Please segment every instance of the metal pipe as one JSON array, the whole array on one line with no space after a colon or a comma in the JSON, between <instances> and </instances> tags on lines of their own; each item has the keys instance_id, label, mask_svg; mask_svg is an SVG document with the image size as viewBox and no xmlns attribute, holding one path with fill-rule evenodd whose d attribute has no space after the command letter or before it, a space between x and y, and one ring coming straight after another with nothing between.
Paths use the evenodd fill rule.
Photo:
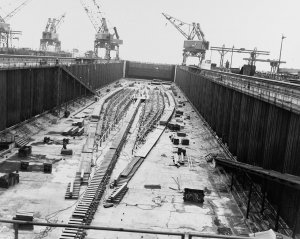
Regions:
<instances>
[{"instance_id":1,"label":"metal pipe","mask_svg":"<svg viewBox=\"0 0 300 239\"><path fill-rule=\"evenodd\" d=\"M185 238L186 233L182 232L160 231L153 230L137 229L124 228L108 227L104 227L85 225L62 224L58 223L51 223L35 222L16 220L11 220L0 218L0 222L5 223L11 223L15 225L20 225L18 224L27 225L42 226L66 228L72 228L87 229L92 230L113 231L126 232L139 233L152 234L163 235L167 235L180 236L181 238ZM196 237L213 238L234 239L255 239L252 237L232 236L220 235L201 233L190 233L188 238Z\"/></svg>"}]
</instances>

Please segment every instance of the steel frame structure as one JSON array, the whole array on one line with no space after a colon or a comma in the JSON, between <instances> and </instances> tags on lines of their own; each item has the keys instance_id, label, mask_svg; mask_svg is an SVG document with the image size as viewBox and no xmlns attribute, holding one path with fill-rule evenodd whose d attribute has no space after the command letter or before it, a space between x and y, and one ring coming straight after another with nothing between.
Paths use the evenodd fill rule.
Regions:
<instances>
[{"instance_id":1,"label":"steel frame structure","mask_svg":"<svg viewBox=\"0 0 300 239\"><path fill-rule=\"evenodd\" d=\"M48 46L54 46L54 51L56 52L60 52L61 50L61 41L60 41L58 36L57 31L64 19L66 14L63 14L59 19L53 18L48 18L48 19L45 30L44 30L42 34L42 38L40 40L40 50L43 51L48 51Z\"/></svg>"},{"instance_id":2,"label":"steel frame structure","mask_svg":"<svg viewBox=\"0 0 300 239\"><path fill-rule=\"evenodd\" d=\"M183 58L182 65L186 65L186 61L188 57L197 57L199 60L199 66L202 62L204 58L205 60L205 53L207 49L208 51L209 46L209 42L205 40L205 36L201 28L199 23L195 23L193 22L192 24L186 23L169 15L165 13L161 13L186 39L184 46L183 53ZM185 44L189 42L188 41L195 41L191 44L193 45L188 46ZM198 40L193 40L197 37Z\"/></svg>"},{"instance_id":3,"label":"steel frame structure","mask_svg":"<svg viewBox=\"0 0 300 239\"><path fill-rule=\"evenodd\" d=\"M224 59L225 55L229 52L236 53L246 53L250 54L250 58L246 58L248 59L248 64L252 66L255 65L255 62L258 55L268 55L271 53L268 51L258 51L257 48L254 48L254 50L248 50L244 48L237 49L233 47L231 48L226 48L224 44L222 47L211 47L210 50L219 52L220 56L220 67L223 68L224 68ZM232 57L231 58L232 60Z\"/></svg>"},{"instance_id":4,"label":"steel frame structure","mask_svg":"<svg viewBox=\"0 0 300 239\"><path fill-rule=\"evenodd\" d=\"M15 31L10 28L10 24L6 22L11 18L25 6L30 0L25 0L8 14L4 17L1 17L0 15L0 47L4 47L8 49L10 47L12 47L12 43L13 39L19 39L19 36L23 33L20 31Z\"/></svg>"}]
</instances>

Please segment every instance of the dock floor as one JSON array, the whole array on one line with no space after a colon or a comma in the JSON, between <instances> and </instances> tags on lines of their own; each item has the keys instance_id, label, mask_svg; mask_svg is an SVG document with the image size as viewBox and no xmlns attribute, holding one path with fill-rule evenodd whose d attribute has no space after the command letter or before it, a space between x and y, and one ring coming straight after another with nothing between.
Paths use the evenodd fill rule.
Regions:
<instances>
[{"instance_id":1,"label":"dock floor","mask_svg":"<svg viewBox=\"0 0 300 239\"><path fill-rule=\"evenodd\" d=\"M178 95L175 99L182 102L179 110L184 112L182 117L173 117L172 121L179 123L183 128L180 132L186 133L189 140L189 145L174 145L170 138L177 134L168 129L164 130L159 139L128 184L128 190L119 204L109 208L103 208L104 201L100 204L91 225L96 226L118 227L139 229L170 230L185 232L201 232L228 235L244 235L250 232L243 216L226 183L227 177L211 164L205 160L205 156L211 153L222 153L223 149L209 131L204 123L185 98L178 88ZM60 119L57 124L51 125L32 137L33 143L33 154L37 159L39 154L50 160L57 160L53 165L52 175L41 172L20 172L20 183L8 189L0 189L0 215L4 218L12 219L18 210L29 211L33 212L35 220L53 222L66 223L75 207L77 200L64 200L67 184L72 181L79 166L82 147L86 141L87 135L74 138L68 147L73 149L74 153L72 156L60 156L61 145L47 145L36 143L41 141L45 135L59 139L65 138L57 133L61 131L74 119ZM140 111L139 111L133 123L132 128L112 174L111 181L118 176L134 156L132 149L137 132L136 128ZM96 231L87 231L86 239L111 238L173 238L169 236L144 235L120 232ZM59 228L54 229L35 227L33 231L19 231L19 239L40 238L57 239L63 230ZM205 190L204 204L188 203L183 200L183 188L188 188ZM185 149L190 160L183 165L176 167L173 162L173 158L179 147ZM0 239L8 239L13 238L13 230L11 225L5 224L0 224ZM99 160L109 146L116 134L112 133L104 145L96 155ZM81 112L89 116L93 111L93 104ZM148 81L138 81L140 85L148 86ZM112 189L108 187L105 195L108 197ZM80 195L87 186L81 186ZM149 132L148 138L155 132ZM121 83L129 81L124 79Z\"/></svg>"}]
</instances>

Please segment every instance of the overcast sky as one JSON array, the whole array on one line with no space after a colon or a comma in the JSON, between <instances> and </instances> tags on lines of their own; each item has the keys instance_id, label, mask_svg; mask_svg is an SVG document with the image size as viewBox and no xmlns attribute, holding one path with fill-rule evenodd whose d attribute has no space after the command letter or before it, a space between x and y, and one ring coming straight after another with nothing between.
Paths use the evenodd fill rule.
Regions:
<instances>
[{"instance_id":1,"label":"overcast sky","mask_svg":"<svg viewBox=\"0 0 300 239\"><path fill-rule=\"evenodd\" d=\"M254 0L250 1L240 0L140 0L102 0L102 9L111 26L117 26L120 36L124 42L120 49L120 56L124 59L151 62L171 63L180 64L182 59L183 36L160 14L164 12L186 22L199 22L204 33L211 46L222 46L240 48L264 50L271 52L270 56L262 56L258 58L271 59L278 59L282 32L287 38L283 41L282 59L287 61L284 67L300 68L300 33L298 25L300 21L300 0ZM13 30L22 30L23 34L19 42L19 47L39 48L39 41L46 24L48 17L58 17L66 12L65 22L60 26L59 33L63 49L70 50L77 48L82 52L92 49L95 31L81 5L79 0L31 0L31 2L19 12L9 21ZM0 0L3 15L23 0ZM244 63L241 59L249 56L244 54L234 54L233 59L233 67L240 67ZM219 63L219 53L207 51L206 60L211 58L213 62ZM270 66L266 63L257 63L258 68L269 70ZM230 60L230 52L225 56Z\"/></svg>"}]
</instances>

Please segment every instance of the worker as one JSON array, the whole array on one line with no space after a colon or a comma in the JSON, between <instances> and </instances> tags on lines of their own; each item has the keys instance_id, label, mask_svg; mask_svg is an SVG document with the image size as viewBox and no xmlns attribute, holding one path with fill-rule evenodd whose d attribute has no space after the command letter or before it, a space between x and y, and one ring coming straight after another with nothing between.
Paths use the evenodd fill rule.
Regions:
<instances>
[{"instance_id":1,"label":"worker","mask_svg":"<svg viewBox=\"0 0 300 239\"><path fill-rule=\"evenodd\" d=\"M63 140L63 149L67 149L67 144L66 140Z\"/></svg>"},{"instance_id":2,"label":"worker","mask_svg":"<svg viewBox=\"0 0 300 239\"><path fill-rule=\"evenodd\" d=\"M226 69L229 69L229 61L227 60L225 64Z\"/></svg>"}]
</instances>

